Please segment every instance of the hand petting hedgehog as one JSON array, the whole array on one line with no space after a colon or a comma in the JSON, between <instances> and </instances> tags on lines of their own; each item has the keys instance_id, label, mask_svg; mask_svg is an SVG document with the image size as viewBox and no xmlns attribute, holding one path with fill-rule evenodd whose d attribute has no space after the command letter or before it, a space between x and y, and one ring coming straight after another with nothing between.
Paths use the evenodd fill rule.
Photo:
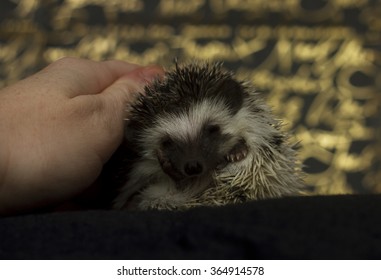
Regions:
<instances>
[{"instance_id":1,"label":"hand petting hedgehog","mask_svg":"<svg viewBox=\"0 0 381 280\"><path fill-rule=\"evenodd\" d=\"M182 66L176 65L175 69L167 72L164 80L157 81L145 91L131 107L125 130L125 145L130 151L124 155L120 155L128 164L128 168L123 165L118 168L118 173L124 173L125 180L114 202L114 209L182 209L202 205L222 205L253 200L301 194L303 187L302 172L293 146L289 144L287 135L280 130L280 123L273 116L269 108L258 93L248 83L237 81L231 73L223 71L220 64L201 64L196 63Z\"/></svg>"}]
</instances>

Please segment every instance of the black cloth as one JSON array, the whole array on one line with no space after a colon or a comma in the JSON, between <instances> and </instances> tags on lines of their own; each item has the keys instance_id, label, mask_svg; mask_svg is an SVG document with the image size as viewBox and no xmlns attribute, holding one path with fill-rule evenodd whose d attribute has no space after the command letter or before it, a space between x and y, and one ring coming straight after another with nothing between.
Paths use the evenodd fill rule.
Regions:
<instances>
[{"instance_id":1,"label":"black cloth","mask_svg":"<svg viewBox=\"0 0 381 280\"><path fill-rule=\"evenodd\" d=\"M205 207L196 208L181 212L157 211L130 212L126 211L107 211L103 210L53 213L0 218L0 259L7 259L368 259L381 258L381 195L347 195L345 196L321 196L286 198L251 202L242 204L211 208Z\"/></svg>"}]
</instances>

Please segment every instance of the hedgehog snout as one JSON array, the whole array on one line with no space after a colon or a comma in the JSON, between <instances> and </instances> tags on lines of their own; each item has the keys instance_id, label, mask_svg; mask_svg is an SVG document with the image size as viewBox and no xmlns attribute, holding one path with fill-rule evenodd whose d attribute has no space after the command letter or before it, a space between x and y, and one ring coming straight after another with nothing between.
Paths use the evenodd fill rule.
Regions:
<instances>
[{"instance_id":1,"label":"hedgehog snout","mask_svg":"<svg viewBox=\"0 0 381 280\"><path fill-rule=\"evenodd\" d=\"M157 157L161 167L164 172L171 177L174 181L180 181L189 178L199 177L202 176L212 169L211 163L204 157L200 155L179 154L171 153L169 154L164 151L160 149L157 152Z\"/></svg>"},{"instance_id":2,"label":"hedgehog snout","mask_svg":"<svg viewBox=\"0 0 381 280\"><path fill-rule=\"evenodd\" d=\"M189 159L183 162L177 162L175 163L166 157L164 156L162 157L158 157L159 161L164 172L168 175L173 179L177 181L187 178L195 177L203 175L207 169L206 164L202 159Z\"/></svg>"}]
</instances>

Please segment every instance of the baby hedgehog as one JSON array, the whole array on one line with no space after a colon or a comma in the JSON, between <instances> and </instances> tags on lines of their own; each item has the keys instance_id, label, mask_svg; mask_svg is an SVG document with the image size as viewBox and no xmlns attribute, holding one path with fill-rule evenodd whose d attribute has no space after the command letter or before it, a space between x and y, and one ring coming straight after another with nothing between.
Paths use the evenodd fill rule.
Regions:
<instances>
[{"instance_id":1,"label":"baby hedgehog","mask_svg":"<svg viewBox=\"0 0 381 280\"><path fill-rule=\"evenodd\" d=\"M125 182L114 202L114 209L184 209L199 205L222 205L253 200L300 194L303 186L301 169L296 157L294 147L289 144L287 135L280 128L280 122L274 118L269 108L258 93L247 83L237 81L230 72L223 71L220 64L195 63L183 66L176 65L175 69L167 72L164 79L156 81L152 86L146 87L145 91L131 107L125 131L126 146L133 150L135 156Z\"/></svg>"}]
</instances>

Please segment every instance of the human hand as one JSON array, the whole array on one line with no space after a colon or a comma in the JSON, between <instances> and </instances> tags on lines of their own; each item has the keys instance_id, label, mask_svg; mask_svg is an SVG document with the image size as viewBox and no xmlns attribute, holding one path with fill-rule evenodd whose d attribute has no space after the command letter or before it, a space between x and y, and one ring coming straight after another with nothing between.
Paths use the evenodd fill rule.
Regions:
<instances>
[{"instance_id":1,"label":"human hand","mask_svg":"<svg viewBox=\"0 0 381 280\"><path fill-rule=\"evenodd\" d=\"M126 116L126 105L134 99L133 93L142 90L146 84L163 74L163 70L157 66L144 67L119 61L97 62L73 58L62 58L30 77L0 91L0 213L10 213L44 206L67 199L81 192L94 182L101 171L102 167L119 145L123 136L123 120Z\"/></svg>"}]
</instances>

